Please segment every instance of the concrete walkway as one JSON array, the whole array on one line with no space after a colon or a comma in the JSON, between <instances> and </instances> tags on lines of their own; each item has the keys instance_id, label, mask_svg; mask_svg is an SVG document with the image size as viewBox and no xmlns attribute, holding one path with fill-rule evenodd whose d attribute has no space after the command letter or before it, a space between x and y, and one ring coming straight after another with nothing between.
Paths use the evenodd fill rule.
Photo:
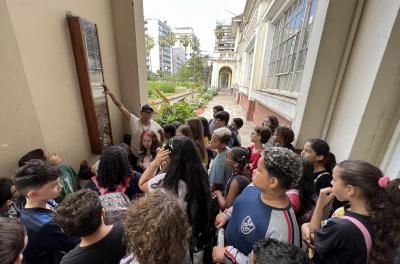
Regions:
<instances>
[{"instance_id":1,"label":"concrete walkway","mask_svg":"<svg viewBox=\"0 0 400 264\"><path fill-rule=\"evenodd\" d=\"M243 146L250 146L251 142L250 141L250 135L252 132L254 127L254 123L249 121L245 121L245 114L243 109L240 105L236 104L234 95L223 94L219 94L213 98L204 109L204 113L201 115L209 119L211 119L213 115L213 109L212 111L213 106L218 105L222 105L226 111L230 114L230 123L234 117L238 117L242 118L244 122L243 127L239 131L241 138Z\"/></svg>"}]
</instances>

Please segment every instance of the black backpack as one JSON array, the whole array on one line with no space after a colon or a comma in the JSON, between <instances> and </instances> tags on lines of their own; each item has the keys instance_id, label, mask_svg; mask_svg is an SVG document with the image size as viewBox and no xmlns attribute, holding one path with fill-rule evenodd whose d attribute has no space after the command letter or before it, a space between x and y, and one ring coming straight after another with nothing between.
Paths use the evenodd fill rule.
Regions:
<instances>
[{"instance_id":1,"label":"black backpack","mask_svg":"<svg viewBox=\"0 0 400 264\"><path fill-rule=\"evenodd\" d=\"M212 247L213 242L215 233L214 221L219 209L218 202L216 198L212 198L210 192L207 193L194 195L189 199L188 203L187 210L192 228L191 251L196 251L196 249L200 250L210 246Z\"/></svg>"}]
</instances>

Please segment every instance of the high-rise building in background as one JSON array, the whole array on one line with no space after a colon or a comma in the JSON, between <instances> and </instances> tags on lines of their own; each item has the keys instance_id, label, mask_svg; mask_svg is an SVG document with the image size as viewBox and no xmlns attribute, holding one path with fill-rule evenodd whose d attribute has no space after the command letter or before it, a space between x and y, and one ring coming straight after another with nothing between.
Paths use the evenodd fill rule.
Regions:
<instances>
[{"instance_id":1,"label":"high-rise building in background","mask_svg":"<svg viewBox=\"0 0 400 264\"><path fill-rule=\"evenodd\" d=\"M235 40L231 35L231 29L232 31L231 25L226 25L217 23L217 25L215 31L216 36L215 43L215 51L218 52L234 52Z\"/></svg>"},{"instance_id":2,"label":"high-rise building in background","mask_svg":"<svg viewBox=\"0 0 400 264\"><path fill-rule=\"evenodd\" d=\"M177 41L175 45L177 47L182 47L185 51L186 52L185 57L185 61L192 52L191 46L190 45L185 48L180 40L182 38L186 35L191 39L195 34L194 35L194 31L192 27L175 27L173 30L177 38Z\"/></svg>"},{"instance_id":3,"label":"high-rise building in background","mask_svg":"<svg viewBox=\"0 0 400 264\"><path fill-rule=\"evenodd\" d=\"M174 46L172 49L172 71L173 73L177 73L185 62L186 62L185 55L185 51L183 47L178 46Z\"/></svg>"},{"instance_id":4,"label":"high-rise building in background","mask_svg":"<svg viewBox=\"0 0 400 264\"><path fill-rule=\"evenodd\" d=\"M172 73L172 47L168 44L164 47L160 47L160 37L165 37L171 32L171 28L168 26L166 21L162 21L158 19L145 19L145 34L152 37L154 41L154 47L150 51L146 58L148 72L152 72L155 73L159 70L165 72Z\"/></svg>"}]
</instances>

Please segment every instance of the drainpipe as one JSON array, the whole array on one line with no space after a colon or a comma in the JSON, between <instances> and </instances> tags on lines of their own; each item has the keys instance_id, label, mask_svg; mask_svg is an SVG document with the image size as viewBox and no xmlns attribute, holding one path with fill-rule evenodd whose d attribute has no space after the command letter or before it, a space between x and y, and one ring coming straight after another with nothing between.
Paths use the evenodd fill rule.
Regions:
<instances>
[{"instance_id":1,"label":"drainpipe","mask_svg":"<svg viewBox=\"0 0 400 264\"><path fill-rule=\"evenodd\" d=\"M365 0L359 0L356 8L353 20L349 34L347 40L344 53L341 62L337 78L335 83L334 90L332 95L332 99L330 102L327 114L326 115L321 138L326 139L330 126L332 119L333 113L335 109L340 90L348 63L350 55L352 49L359 24L362 14L363 8L365 4Z\"/></svg>"}]
</instances>

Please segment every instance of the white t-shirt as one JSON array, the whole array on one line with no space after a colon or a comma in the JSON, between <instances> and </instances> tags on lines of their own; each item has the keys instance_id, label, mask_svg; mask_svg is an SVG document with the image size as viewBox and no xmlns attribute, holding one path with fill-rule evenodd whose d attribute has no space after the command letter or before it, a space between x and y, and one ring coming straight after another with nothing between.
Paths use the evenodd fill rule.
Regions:
<instances>
[{"instance_id":1,"label":"white t-shirt","mask_svg":"<svg viewBox=\"0 0 400 264\"><path fill-rule=\"evenodd\" d=\"M140 140L141 135L143 131L150 130L157 132L162 129L160 125L154 121L150 119L150 124L147 126L143 125L140 118L132 114L131 117L130 122L132 134L131 147L132 151L135 156L139 156L138 155L140 148L141 143Z\"/></svg>"},{"instance_id":2,"label":"white t-shirt","mask_svg":"<svg viewBox=\"0 0 400 264\"><path fill-rule=\"evenodd\" d=\"M185 200L186 194L187 196L187 186L185 182L181 180L179 180L178 185L178 201L182 209L184 209L186 212L187 207L187 203ZM157 189L166 190L163 188L158 186L154 186L156 185L162 180L165 178L166 174L167 173L162 173L157 175L148 181L148 188L150 191L154 191Z\"/></svg>"}]
</instances>

